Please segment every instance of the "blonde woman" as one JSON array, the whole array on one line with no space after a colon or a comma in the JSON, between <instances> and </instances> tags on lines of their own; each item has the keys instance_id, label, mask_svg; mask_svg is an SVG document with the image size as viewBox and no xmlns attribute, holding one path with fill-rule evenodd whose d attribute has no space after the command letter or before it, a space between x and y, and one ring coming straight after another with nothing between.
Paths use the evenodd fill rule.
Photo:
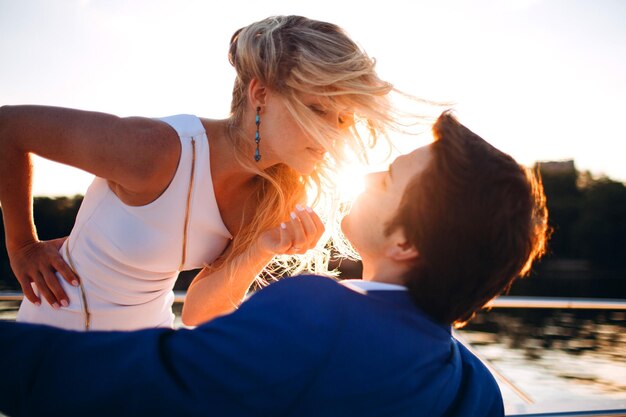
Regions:
<instances>
[{"instance_id":1,"label":"blonde woman","mask_svg":"<svg viewBox=\"0 0 626 417\"><path fill-rule=\"evenodd\" d=\"M336 25L296 16L271 17L238 30L231 39L229 59L237 72L229 119L217 120L181 115L157 120L139 117L121 118L108 114L40 106L1 107L0 112L0 193L10 262L25 295L17 320L73 329L130 329L173 326L173 286L179 271L204 267L189 288L183 311L183 322L194 325L230 311L241 301L254 279L276 255L301 255L315 246L325 228L319 218L305 203L308 188L323 194L346 146L360 154L392 123L387 95L393 88L376 75L373 61ZM31 175L30 153L92 172L96 177L85 196L73 230L66 240L39 241L32 219ZM358 133L367 131L368 139Z\"/></svg>"}]
</instances>

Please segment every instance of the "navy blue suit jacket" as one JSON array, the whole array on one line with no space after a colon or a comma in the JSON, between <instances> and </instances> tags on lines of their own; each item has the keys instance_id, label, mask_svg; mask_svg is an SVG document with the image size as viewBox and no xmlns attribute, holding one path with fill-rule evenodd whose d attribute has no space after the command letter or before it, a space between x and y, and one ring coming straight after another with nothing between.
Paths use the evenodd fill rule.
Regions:
<instances>
[{"instance_id":1,"label":"navy blue suit jacket","mask_svg":"<svg viewBox=\"0 0 626 417\"><path fill-rule=\"evenodd\" d=\"M500 392L492 376L480 362L451 336L449 327L435 323L416 308L405 291L371 291L364 295L323 277L303 276L280 281L255 294L234 313L214 320L193 330L152 329L132 332L102 332L80 333L40 326L5 322L0 324L0 410L11 416L246 416L333 416L365 417L370 416L463 416L503 416L503 407Z\"/></svg>"}]
</instances>

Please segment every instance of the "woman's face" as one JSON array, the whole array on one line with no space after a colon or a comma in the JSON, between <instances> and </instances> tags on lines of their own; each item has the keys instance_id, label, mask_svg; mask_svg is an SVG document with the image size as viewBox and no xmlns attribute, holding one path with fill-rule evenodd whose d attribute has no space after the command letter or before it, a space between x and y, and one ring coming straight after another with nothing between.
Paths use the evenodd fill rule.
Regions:
<instances>
[{"instance_id":1,"label":"woman's face","mask_svg":"<svg viewBox=\"0 0 626 417\"><path fill-rule=\"evenodd\" d=\"M287 108L283 97L275 93L268 93L267 101L260 114L261 123L259 129L261 138L260 149L262 161L268 164L284 163L303 175L310 175L315 169L316 165L322 161L328 149L312 138L298 123L292 116ZM342 128L345 123L344 112L333 110L325 102L326 98L312 95L302 95L301 100L321 123L327 123L330 128Z\"/></svg>"}]
</instances>

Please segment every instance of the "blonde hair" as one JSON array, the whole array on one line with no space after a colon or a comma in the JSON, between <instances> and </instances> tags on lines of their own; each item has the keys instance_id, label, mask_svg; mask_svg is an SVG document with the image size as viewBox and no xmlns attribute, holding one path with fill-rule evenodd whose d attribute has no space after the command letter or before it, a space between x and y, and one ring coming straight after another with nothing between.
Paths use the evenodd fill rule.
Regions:
<instances>
[{"instance_id":1,"label":"blonde hair","mask_svg":"<svg viewBox=\"0 0 626 417\"><path fill-rule=\"evenodd\" d=\"M258 182L254 197L256 206L255 215L235 236L230 249L213 267L237 268L232 261L257 240L260 234L287 219L295 204L305 202L309 190L315 197L312 205L318 204L317 211L322 217L332 222L336 208L332 195L335 185L331 177L344 160L346 148L363 160L367 160L367 152L387 130L398 123L387 95L394 89L391 84L380 79L375 72L375 63L339 26L298 16L273 16L237 30L231 38L229 59L237 74L233 90L229 131L240 164L258 174ZM303 176L286 165L277 165L264 170L259 169L252 157L255 144L253 138L245 137L241 128L247 107L247 89L251 79L256 79L280 95L292 117L308 135L330 152L311 175ZM326 239L322 239L316 250L309 251L307 255L278 256L265 273L276 274L287 272L294 274L306 269L316 273L328 273L329 250ZM344 112L348 109L346 126L332 126L301 101L302 94L311 94L324 99L324 110ZM319 206L319 201L327 201L322 212Z\"/></svg>"}]
</instances>

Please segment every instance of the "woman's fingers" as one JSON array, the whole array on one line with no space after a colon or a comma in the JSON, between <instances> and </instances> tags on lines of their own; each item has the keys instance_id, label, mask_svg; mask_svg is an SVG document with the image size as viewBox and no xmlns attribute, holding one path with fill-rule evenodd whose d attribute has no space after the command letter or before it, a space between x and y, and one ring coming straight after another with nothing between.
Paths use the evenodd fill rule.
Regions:
<instances>
[{"instance_id":1,"label":"woman's fingers","mask_svg":"<svg viewBox=\"0 0 626 417\"><path fill-rule=\"evenodd\" d=\"M320 218L310 208L300 205L296 205L295 210L291 212L288 220L280 224L279 228L269 230L262 235L259 241L260 248L264 251L275 254L303 254L307 251L315 246L322 235L324 231L324 226Z\"/></svg>"},{"instance_id":2,"label":"woman's fingers","mask_svg":"<svg viewBox=\"0 0 626 417\"><path fill-rule=\"evenodd\" d=\"M310 247L314 247L324 232L325 231L325 227L319 216L308 206L299 209L299 218L301 222L308 240Z\"/></svg>"},{"instance_id":3,"label":"woman's fingers","mask_svg":"<svg viewBox=\"0 0 626 417\"><path fill-rule=\"evenodd\" d=\"M54 269L59 272L60 275L69 283L74 286L78 286L79 284L78 277L68 265L61 256L59 256L52 259L51 263Z\"/></svg>"},{"instance_id":4,"label":"woman's fingers","mask_svg":"<svg viewBox=\"0 0 626 417\"><path fill-rule=\"evenodd\" d=\"M299 218L303 228L304 232L309 238L314 237L317 233L316 226L311 215L312 211L310 212L303 207L297 204L296 208L298 212Z\"/></svg>"},{"instance_id":5,"label":"woman's fingers","mask_svg":"<svg viewBox=\"0 0 626 417\"><path fill-rule=\"evenodd\" d=\"M291 220L288 225L288 229L292 234L292 243L291 248L292 252L297 253L302 253L308 250L308 241L307 236L304 229L302 221L300 218L301 213L296 213L295 211L290 214Z\"/></svg>"},{"instance_id":6,"label":"woman's fingers","mask_svg":"<svg viewBox=\"0 0 626 417\"><path fill-rule=\"evenodd\" d=\"M58 252L61 248L63 244L67 239L67 236L59 238L50 240L48 242L55 247Z\"/></svg>"},{"instance_id":7,"label":"woman's fingers","mask_svg":"<svg viewBox=\"0 0 626 417\"><path fill-rule=\"evenodd\" d=\"M301 224L295 213L291 213L290 220L281 224L281 240L280 244L281 252L293 254L296 253L301 253L303 247L306 242L304 238L304 232Z\"/></svg>"},{"instance_id":8,"label":"woman's fingers","mask_svg":"<svg viewBox=\"0 0 626 417\"><path fill-rule=\"evenodd\" d=\"M319 216L309 207L306 207L306 216L304 216L306 220L303 219L303 225L305 228L305 230L311 239L312 245L315 246L325 230L325 227Z\"/></svg>"},{"instance_id":9,"label":"woman's fingers","mask_svg":"<svg viewBox=\"0 0 626 417\"><path fill-rule=\"evenodd\" d=\"M291 213L291 220L287 225L287 231L292 235L291 253L304 253L309 249L314 248L324 231L324 226L319 217L312 209L298 204L295 211Z\"/></svg>"},{"instance_id":10,"label":"woman's fingers","mask_svg":"<svg viewBox=\"0 0 626 417\"><path fill-rule=\"evenodd\" d=\"M46 250L50 264L54 270L58 272L64 280L74 286L78 286L79 285L77 276L61 256L60 252L61 248L67 237L55 239L43 242L46 246Z\"/></svg>"},{"instance_id":11,"label":"woman's fingers","mask_svg":"<svg viewBox=\"0 0 626 417\"><path fill-rule=\"evenodd\" d=\"M36 242L23 248L12 256L12 267L19 281L26 298L34 304L40 304L42 298L55 308L69 305L69 298L63 289L55 272L58 271L63 278L73 285L78 285L78 279L71 269L65 262L59 253L59 249L64 239L55 239L57 240ZM33 291L32 282L36 284L39 296Z\"/></svg>"},{"instance_id":12,"label":"woman's fingers","mask_svg":"<svg viewBox=\"0 0 626 417\"><path fill-rule=\"evenodd\" d=\"M30 279L18 277L18 281L22 289L24 295L32 304L41 305L41 300L35 293L32 287Z\"/></svg>"},{"instance_id":13,"label":"woman's fingers","mask_svg":"<svg viewBox=\"0 0 626 417\"><path fill-rule=\"evenodd\" d=\"M33 280L37 286L40 293L43 297L53 308L57 309L59 308L59 304L55 296L48 286L45 278L41 273L37 273Z\"/></svg>"},{"instance_id":14,"label":"woman's fingers","mask_svg":"<svg viewBox=\"0 0 626 417\"><path fill-rule=\"evenodd\" d=\"M61 286L57 277L53 271L48 270L42 273L45 282L47 286L52 293L54 297L53 303L51 303L56 309L55 304L58 306L59 305L66 307L69 305L65 292Z\"/></svg>"},{"instance_id":15,"label":"woman's fingers","mask_svg":"<svg viewBox=\"0 0 626 417\"><path fill-rule=\"evenodd\" d=\"M292 238L287 228L288 227L286 223L281 223L280 228L280 234L278 248L281 248L281 251L288 250L291 246Z\"/></svg>"}]
</instances>

